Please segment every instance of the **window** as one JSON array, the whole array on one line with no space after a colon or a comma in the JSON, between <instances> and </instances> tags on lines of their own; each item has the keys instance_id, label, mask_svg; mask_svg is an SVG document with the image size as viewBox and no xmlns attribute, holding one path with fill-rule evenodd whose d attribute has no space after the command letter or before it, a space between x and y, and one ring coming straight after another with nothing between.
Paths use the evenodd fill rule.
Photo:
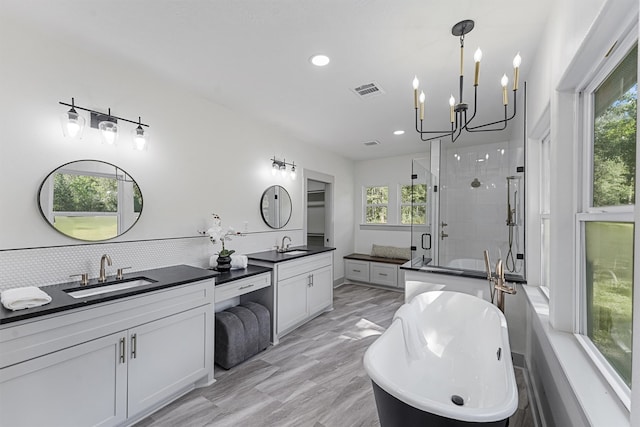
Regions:
<instances>
[{"instance_id":1,"label":"window","mask_svg":"<svg viewBox=\"0 0 640 427\"><path fill-rule=\"evenodd\" d=\"M631 388L633 279L634 237L635 171L637 83L637 45L628 51L606 76L585 91L584 99L587 115L589 143L586 151L589 158L585 172L582 212L577 215L581 248L581 287L582 303L580 332L587 337L608 364L608 370L615 372L623 384Z\"/></svg>"},{"instance_id":2,"label":"window","mask_svg":"<svg viewBox=\"0 0 640 427\"><path fill-rule=\"evenodd\" d=\"M427 224L427 189L426 184L416 184L412 185L400 185L400 223L409 225L412 224Z\"/></svg>"},{"instance_id":3,"label":"window","mask_svg":"<svg viewBox=\"0 0 640 427\"><path fill-rule=\"evenodd\" d=\"M550 178L551 167L550 166L550 136L548 135L541 140L540 177L540 204L541 226L541 286L549 288L550 282L549 278L550 274L550 196L551 189Z\"/></svg>"},{"instance_id":4,"label":"window","mask_svg":"<svg viewBox=\"0 0 640 427\"><path fill-rule=\"evenodd\" d=\"M389 194L387 186L377 186L373 187L365 187L365 224L387 224L388 218L388 204Z\"/></svg>"}]
</instances>

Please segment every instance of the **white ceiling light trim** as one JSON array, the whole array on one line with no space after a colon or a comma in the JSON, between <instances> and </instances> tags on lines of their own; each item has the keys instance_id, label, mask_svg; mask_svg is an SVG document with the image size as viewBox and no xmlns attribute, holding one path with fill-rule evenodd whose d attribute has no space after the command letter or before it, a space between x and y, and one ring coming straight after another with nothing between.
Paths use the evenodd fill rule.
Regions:
<instances>
[{"instance_id":1,"label":"white ceiling light trim","mask_svg":"<svg viewBox=\"0 0 640 427\"><path fill-rule=\"evenodd\" d=\"M314 55L309 59L312 64L316 66L321 67L328 65L330 62L330 58L327 56L323 54L317 54L315 55Z\"/></svg>"}]
</instances>

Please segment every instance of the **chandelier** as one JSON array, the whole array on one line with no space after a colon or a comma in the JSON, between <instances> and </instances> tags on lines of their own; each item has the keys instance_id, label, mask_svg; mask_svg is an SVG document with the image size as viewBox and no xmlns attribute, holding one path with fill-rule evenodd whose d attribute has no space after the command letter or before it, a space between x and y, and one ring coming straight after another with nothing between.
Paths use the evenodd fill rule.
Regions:
<instances>
[{"instance_id":1,"label":"chandelier","mask_svg":"<svg viewBox=\"0 0 640 427\"><path fill-rule=\"evenodd\" d=\"M518 52L513 61L514 73L513 88L513 108L511 116L508 115L508 95L507 91L508 81L506 74L501 78L503 104L504 108L504 119L472 126L471 124L477 113L477 98L479 78L480 62L483 54L479 48L475 51L474 58L475 63L473 113L468 117L469 105L464 102L463 92L464 84L464 38L474 27L474 20L463 20L452 27L452 34L460 39L460 60L459 97L457 102L452 94L449 100L451 130L423 130L423 124L425 113L425 95L423 90L418 95L419 81L416 76L413 81L416 130L420 135L422 141L428 141L450 136L452 143L456 141L463 131L472 132L479 132L500 131L506 129L508 121L512 120L516 115L516 93L518 89L519 71L521 59Z\"/></svg>"}]
</instances>

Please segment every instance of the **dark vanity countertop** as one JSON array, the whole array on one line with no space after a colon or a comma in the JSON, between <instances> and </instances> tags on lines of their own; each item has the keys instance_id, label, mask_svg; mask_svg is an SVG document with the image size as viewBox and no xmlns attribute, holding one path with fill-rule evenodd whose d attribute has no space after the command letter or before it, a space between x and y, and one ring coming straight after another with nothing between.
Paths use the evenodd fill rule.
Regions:
<instances>
[{"instance_id":1,"label":"dark vanity countertop","mask_svg":"<svg viewBox=\"0 0 640 427\"><path fill-rule=\"evenodd\" d=\"M474 270L470 270L429 265L431 258L426 258L426 262L408 261L400 267L402 269L437 274L450 275L462 277L475 278L485 280L487 279L487 273L484 271ZM506 273L505 276L505 281L513 283L526 284L526 281L522 275Z\"/></svg>"},{"instance_id":2,"label":"dark vanity countertop","mask_svg":"<svg viewBox=\"0 0 640 427\"><path fill-rule=\"evenodd\" d=\"M216 274L215 279L215 286L221 285L237 280L249 277L268 272L272 272L272 268L259 266L249 264L246 269L230 270L232 271L221 273L223 272L212 271Z\"/></svg>"},{"instance_id":3,"label":"dark vanity countertop","mask_svg":"<svg viewBox=\"0 0 640 427\"><path fill-rule=\"evenodd\" d=\"M288 251L302 250L306 253L291 255L286 252L282 253L273 250L247 254L249 260L264 261L272 263L277 263L287 261L321 253L328 252L335 250L333 247L313 246L296 246L288 249Z\"/></svg>"},{"instance_id":4,"label":"dark vanity countertop","mask_svg":"<svg viewBox=\"0 0 640 427\"><path fill-rule=\"evenodd\" d=\"M155 283L134 288L120 290L76 299L67 294L64 290L72 288L77 289L89 288L99 283L93 278L86 287L81 287L78 281L40 287L53 299L50 303L37 307L14 311L9 310L0 304L0 325L4 325L19 321L105 302L131 296L155 291L215 277L219 273L209 270L186 265L173 266L130 273L124 275L124 280L144 277L155 281ZM99 285L103 286L116 282L114 276L109 276L107 282Z\"/></svg>"}]
</instances>

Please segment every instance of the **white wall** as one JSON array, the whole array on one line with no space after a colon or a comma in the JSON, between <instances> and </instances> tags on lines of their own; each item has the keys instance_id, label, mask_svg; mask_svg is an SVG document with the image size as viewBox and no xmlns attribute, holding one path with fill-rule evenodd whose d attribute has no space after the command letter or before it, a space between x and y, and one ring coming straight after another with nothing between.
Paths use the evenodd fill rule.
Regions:
<instances>
[{"instance_id":1,"label":"white wall","mask_svg":"<svg viewBox=\"0 0 640 427\"><path fill-rule=\"evenodd\" d=\"M181 88L153 72L104 52L82 50L71 40L13 21L0 18L0 92L5 100L0 107L2 142L0 146L0 201L0 287L14 284L7 281L5 256L12 252L11 269L22 263L25 276L34 268L44 268L27 253L15 257L15 249L75 245L82 243L57 233L42 219L36 203L38 187L47 174L63 163L80 159L97 159L119 165L139 183L144 199L144 210L138 223L126 234L109 242L191 237L208 226L211 212L219 213L225 225L250 233L227 246L242 252L268 249L285 234L292 235L295 244L302 244L303 210L302 180L293 181L271 176L270 157L293 159L299 167L315 170L335 177L335 242L337 260L353 249L354 191L352 161L299 141L280 131L247 119L242 112L234 112ZM132 125L120 122L124 131L116 148L99 144L97 130L86 127L82 143L63 139L58 117L69 108L59 105L58 101L70 102L72 96L80 106L106 112L110 106L112 114L132 119L142 116L142 120L150 125L151 143L148 152L134 152L127 141ZM293 205L292 221L281 231L272 231L261 220L258 203L264 189L273 184L283 185L291 194ZM206 251L214 252L214 248L204 239L192 239ZM335 277L343 277L343 263L336 262ZM204 263L205 256L192 260L193 264ZM62 270L54 280L63 281Z\"/></svg>"},{"instance_id":2,"label":"white wall","mask_svg":"<svg viewBox=\"0 0 640 427\"><path fill-rule=\"evenodd\" d=\"M409 247L411 243L411 234L410 226L399 226L398 195L397 184L411 184L412 159L428 157L430 155L426 152L381 159L359 161L355 163L354 182L354 200L353 204L355 213L355 252L367 254L371 253L372 244L402 247ZM372 225L362 226L364 222L363 203L363 189L368 186L389 186L389 200L388 223L394 225L394 227Z\"/></svg>"}]
</instances>

